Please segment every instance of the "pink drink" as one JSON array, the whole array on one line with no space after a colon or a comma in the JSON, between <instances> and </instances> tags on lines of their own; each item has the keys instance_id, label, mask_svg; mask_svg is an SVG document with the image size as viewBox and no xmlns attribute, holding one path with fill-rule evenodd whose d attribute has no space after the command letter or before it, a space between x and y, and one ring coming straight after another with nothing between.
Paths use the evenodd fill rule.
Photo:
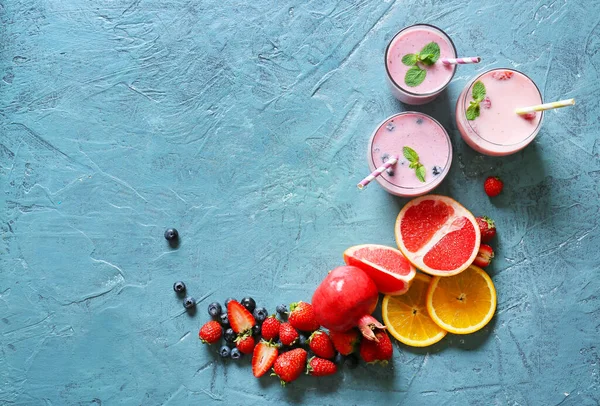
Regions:
<instances>
[{"instance_id":1,"label":"pink drink","mask_svg":"<svg viewBox=\"0 0 600 406\"><path fill-rule=\"evenodd\" d=\"M388 157L399 154L400 160L391 169L383 173L376 179L385 190L394 195L409 197L426 194L440 184L448 172L451 164L452 156L452 148L447 132L436 120L429 116L418 112L403 112L390 117L378 126L370 140L367 159L371 171L384 164ZM409 168L409 163L403 154L403 146L408 146L418 153L420 163L424 166L426 171L425 182L421 182L417 177L414 169Z\"/></svg>"},{"instance_id":2,"label":"pink drink","mask_svg":"<svg viewBox=\"0 0 600 406\"><path fill-rule=\"evenodd\" d=\"M388 45L385 55L385 59L388 82L395 97L405 103L415 105L425 104L435 99L448 85L455 73L456 65L447 66L441 63L441 58L456 58L456 50L452 41L443 31L436 27L425 24L418 24L406 28L397 33ZM426 76L424 81L415 87L408 86L405 82L405 76L410 67L402 63L402 58L407 54L418 54L430 41L438 44L440 48L440 57L433 65L429 66L419 63L419 67L426 70Z\"/></svg>"},{"instance_id":3,"label":"pink drink","mask_svg":"<svg viewBox=\"0 0 600 406\"><path fill-rule=\"evenodd\" d=\"M542 97L538 88L530 78L520 72L509 69L495 69L483 73L468 83L458 98L456 106L456 116L457 126L465 142L474 149L482 154L494 156L502 156L512 154L520 150L529 144L539 132L544 112L537 112L534 117L526 118L515 113L517 108L542 104ZM473 120L466 120L466 110L473 99L472 92L473 84L480 80L486 88L486 95L489 99L489 104L485 101L480 104L480 116Z\"/></svg>"}]
</instances>

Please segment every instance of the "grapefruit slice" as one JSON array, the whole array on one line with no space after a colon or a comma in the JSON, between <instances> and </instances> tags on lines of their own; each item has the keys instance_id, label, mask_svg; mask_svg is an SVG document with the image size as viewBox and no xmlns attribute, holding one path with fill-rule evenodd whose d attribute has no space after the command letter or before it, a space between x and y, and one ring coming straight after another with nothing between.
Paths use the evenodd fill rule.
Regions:
<instances>
[{"instance_id":1,"label":"grapefruit slice","mask_svg":"<svg viewBox=\"0 0 600 406\"><path fill-rule=\"evenodd\" d=\"M403 207L396 220L395 231L396 240L400 250L409 261L417 268L426 273L437 276L453 276L463 271L475 260L480 244L480 231L474 216L466 209L456 201L448 197L436 195L427 195L412 200Z\"/></svg>"},{"instance_id":2,"label":"grapefruit slice","mask_svg":"<svg viewBox=\"0 0 600 406\"><path fill-rule=\"evenodd\" d=\"M371 244L352 246L346 250L343 255L344 260L347 265L355 266L363 270L374 282L380 293L391 295L400 295L407 292L416 273L414 266L407 260L401 252L394 248L381 245Z\"/></svg>"}]
</instances>

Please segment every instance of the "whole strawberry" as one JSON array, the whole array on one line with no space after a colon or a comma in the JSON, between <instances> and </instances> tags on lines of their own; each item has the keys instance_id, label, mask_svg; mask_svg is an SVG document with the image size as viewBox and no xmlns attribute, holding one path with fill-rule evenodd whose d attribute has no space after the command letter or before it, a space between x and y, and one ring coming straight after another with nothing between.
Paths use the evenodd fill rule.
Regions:
<instances>
[{"instance_id":1,"label":"whole strawberry","mask_svg":"<svg viewBox=\"0 0 600 406\"><path fill-rule=\"evenodd\" d=\"M491 241L496 234L496 227L494 221L488 217L484 216L481 216L476 218L477 223L479 227L481 235L481 242L485 243Z\"/></svg>"},{"instance_id":2,"label":"whole strawberry","mask_svg":"<svg viewBox=\"0 0 600 406\"><path fill-rule=\"evenodd\" d=\"M502 180L498 177L489 177L485 180L484 185L484 189L486 194L490 197L494 197L500 194L502 190L504 185Z\"/></svg>"},{"instance_id":3,"label":"whole strawberry","mask_svg":"<svg viewBox=\"0 0 600 406\"><path fill-rule=\"evenodd\" d=\"M279 331L279 338L282 344L286 346L290 346L294 344L299 338L299 334L297 330L289 323L281 323Z\"/></svg>"},{"instance_id":4,"label":"whole strawberry","mask_svg":"<svg viewBox=\"0 0 600 406\"><path fill-rule=\"evenodd\" d=\"M334 374L337 372L337 366L331 361L322 358L312 357L308 361L306 374L314 376L326 376Z\"/></svg>"},{"instance_id":5,"label":"whole strawberry","mask_svg":"<svg viewBox=\"0 0 600 406\"><path fill-rule=\"evenodd\" d=\"M254 349L255 343L254 337L250 334L240 335L236 340L236 346L242 354L249 354L253 353Z\"/></svg>"},{"instance_id":6,"label":"whole strawberry","mask_svg":"<svg viewBox=\"0 0 600 406\"><path fill-rule=\"evenodd\" d=\"M287 383L294 381L301 375L305 368L307 357L307 353L304 349L298 348L279 355L274 364L273 371L280 379L283 386Z\"/></svg>"},{"instance_id":7,"label":"whole strawberry","mask_svg":"<svg viewBox=\"0 0 600 406\"><path fill-rule=\"evenodd\" d=\"M213 320L208 322L203 325L199 331L199 337L203 343L208 344L212 344L218 342L222 335L222 327L218 322Z\"/></svg>"},{"instance_id":8,"label":"whole strawberry","mask_svg":"<svg viewBox=\"0 0 600 406\"><path fill-rule=\"evenodd\" d=\"M295 328L301 331L311 332L317 330L320 326L316 319L312 305L308 303L300 301L300 302L290 304L290 313L288 318L288 322Z\"/></svg>"},{"instance_id":9,"label":"whole strawberry","mask_svg":"<svg viewBox=\"0 0 600 406\"><path fill-rule=\"evenodd\" d=\"M385 365L392 357L393 351L393 347L390 339L386 332L382 330L378 330L375 334L377 341L371 340L362 340L360 347L360 357L367 363L375 363L379 362Z\"/></svg>"},{"instance_id":10,"label":"whole strawberry","mask_svg":"<svg viewBox=\"0 0 600 406\"><path fill-rule=\"evenodd\" d=\"M261 332L262 336L266 341L275 340L279 336L279 332L281 323L275 316L270 316L266 318L262 325Z\"/></svg>"},{"instance_id":11,"label":"whole strawberry","mask_svg":"<svg viewBox=\"0 0 600 406\"><path fill-rule=\"evenodd\" d=\"M338 332L330 331L329 335L331 339L336 350L343 355L349 355L355 351L356 347L360 340L360 332L354 328L345 332Z\"/></svg>"},{"instance_id":12,"label":"whole strawberry","mask_svg":"<svg viewBox=\"0 0 600 406\"><path fill-rule=\"evenodd\" d=\"M327 359L332 359L335 355L335 350L332 342L329 336L323 331L317 330L310 336L309 341L309 345L310 349L316 356Z\"/></svg>"},{"instance_id":13,"label":"whole strawberry","mask_svg":"<svg viewBox=\"0 0 600 406\"><path fill-rule=\"evenodd\" d=\"M475 265L481 267L487 267L491 262L494 257L494 252L491 246L486 244L481 244L477 255L473 263Z\"/></svg>"}]
</instances>

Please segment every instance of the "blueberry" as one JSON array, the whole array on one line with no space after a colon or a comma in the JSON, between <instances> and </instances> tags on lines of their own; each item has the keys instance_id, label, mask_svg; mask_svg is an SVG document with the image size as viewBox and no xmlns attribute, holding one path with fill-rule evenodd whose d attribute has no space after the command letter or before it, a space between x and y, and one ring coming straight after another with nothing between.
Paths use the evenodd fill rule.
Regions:
<instances>
[{"instance_id":1,"label":"blueberry","mask_svg":"<svg viewBox=\"0 0 600 406\"><path fill-rule=\"evenodd\" d=\"M183 306L187 309L191 309L191 308L195 307L196 303L195 299L193 297L189 297L189 296L185 298L183 302Z\"/></svg>"},{"instance_id":2,"label":"blueberry","mask_svg":"<svg viewBox=\"0 0 600 406\"><path fill-rule=\"evenodd\" d=\"M281 304L276 307L276 312L282 316L288 315L287 314L288 310L285 304Z\"/></svg>"},{"instance_id":3,"label":"blueberry","mask_svg":"<svg viewBox=\"0 0 600 406\"><path fill-rule=\"evenodd\" d=\"M235 332L234 332L232 328L227 328L224 333L223 336L223 337L226 342L230 344L234 343L235 340L237 336Z\"/></svg>"},{"instance_id":4,"label":"blueberry","mask_svg":"<svg viewBox=\"0 0 600 406\"><path fill-rule=\"evenodd\" d=\"M228 346L222 346L219 351L220 356L223 358L227 358L230 356L231 350Z\"/></svg>"},{"instance_id":5,"label":"blueberry","mask_svg":"<svg viewBox=\"0 0 600 406\"><path fill-rule=\"evenodd\" d=\"M220 316L222 312L222 308L220 303L216 302L214 302L208 305L208 312L211 317L215 318Z\"/></svg>"},{"instance_id":6,"label":"blueberry","mask_svg":"<svg viewBox=\"0 0 600 406\"><path fill-rule=\"evenodd\" d=\"M183 281L178 281L174 283L173 288L175 292L180 293L181 293L185 292L186 288L186 286Z\"/></svg>"},{"instance_id":7,"label":"blueberry","mask_svg":"<svg viewBox=\"0 0 600 406\"><path fill-rule=\"evenodd\" d=\"M267 317L268 316L268 312L263 306L262 308L258 308L254 310L253 315L255 319L258 323L262 323Z\"/></svg>"},{"instance_id":8,"label":"blueberry","mask_svg":"<svg viewBox=\"0 0 600 406\"><path fill-rule=\"evenodd\" d=\"M178 232L177 230L173 228L170 228L165 231L164 236L168 241L174 241L178 239Z\"/></svg>"},{"instance_id":9,"label":"blueberry","mask_svg":"<svg viewBox=\"0 0 600 406\"><path fill-rule=\"evenodd\" d=\"M284 348L283 344L280 340L276 340L278 341L274 343L274 345L278 350L282 351L283 347Z\"/></svg>"},{"instance_id":10,"label":"blueberry","mask_svg":"<svg viewBox=\"0 0 600 406\"><path fill-rule=\"evenodd\" d=\"M298 346L304 348L308 346L308 340L306 336L302 334L299 334L298 341Z\"/></svg>"},{"instance_id":11,"label":"blueberry","mask_svg":"<svg viewBox=\"0 0 600 406\"><path fill-rule=\"evenodd\" d=\"M338 352L335 356L334 361L335 364L340 366L344 364L345 360L345 356Z\"/></svg>"},{"instance_id":12,"label":"blueberry","mask_svg":"<svg viewBox=\"0 0 600 406\"><path fill-rule=\"evenodd\" d=\"M261 333L261 326L262 325L258 324L254 326L253 327L252 329L253 335L260 335Z\"/></svg>"},{"instance_id":13,"label":"blueberry","mask_svg":"<svg viewBox=\"0 0 600 406\"><path fill-rule=\"evenodd\" d=\"M437 175L441 174L442 170L442 168L438 166L434 166L432 169L433 175L437 176Z\"/></svg>"},{"instance_id":14,"label":"blueberry","mask_svg":"<svg viewBox=\"0 0 600 406\"><path fill-rule=\"evenodd\" d=\"M226 299L224 303L225 307L226 308L227 308L230 301L235 300L235 299L230 297Z\"/></svg>"},{"instance_id":15,"label":"blueberry","mask_svg":"<svg viewBox=\"0 0 600 406\"><path fill-rule=\"evenodd\" d=\"M422 118L418 118L416 121L417 124L420 125L423 123L423 119Z\"/></svg>"},{"instance_id":16,"label":"blueberry","mask_svg":"<svg viewBox=\"0 0 600 406\"><path fill-rule=\"evenodd\" d=\"M248 311L252 313L255 309L256 307L256 303L254 299L250 297L246 297L242 299L241 303Z\"/></svg>"},{"instance_id":17,"label":"blueberry","mask_svg":"<svg viewBox=\"0 0 600 406\"><path fill-rule=\"evenodd\" d=\"M393 131L395 127L395 125L391 122L390 122L386 125L386 129L389 131Z\"/></svg>"},{"instance_id":18,"label":"blueberry","mask_svg":"<svg viewBox=\"0 0 600 406\"><path fill-rule=\"evenodd\" d=\"M395 174L393 169L392 168L388 168L386 171L386 173L390 176L394 176L394 174Z\"/></svg>"},{"instance_id":19,"label":"blueberry","mask_svg":"<svg viewBox=\"0 0 600 406\"><path fill-rule=\"evenodd\" d=\"M228 316L227 313L223 313L218 317L220 317L220 321L223 326L228 326L229 324Z\"/></svg>"},{"instance_id":20,"label":"blueberry","mask_svg":"<svg viewBox=\"0 0 600 406\"><path fill-rule=\"evenodd\" d=\"M233 348L230 353L231 358L235 360L239 359L242 357L242 353L240 352L238 348Z\"/></svg>"},{"instance_id":21,"label":"blueberry","mask_svg":"<svg viewBox=\"0 0 600 406\"><path fill-rule=\"evenodd\" d=\"M344 365L350 369L353 369L357 367L359 363L359 361L358 357L354 354L349 354L349 355L345 357L345 360Z\"/></svg>"}]
</instances>

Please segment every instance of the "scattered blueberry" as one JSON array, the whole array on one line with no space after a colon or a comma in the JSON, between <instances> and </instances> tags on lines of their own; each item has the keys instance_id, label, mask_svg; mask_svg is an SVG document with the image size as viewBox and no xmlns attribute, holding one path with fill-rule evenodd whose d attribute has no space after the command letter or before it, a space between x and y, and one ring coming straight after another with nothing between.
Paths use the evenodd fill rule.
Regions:
<instances>
[{"instance_id":1,"label":"scattered blueberry","mask_svg":"<svg viewBox=\"0 0 600 406\"><path fill-rule=\"evenodd\" d=\"M234 343L235 340L237 336L235 332L234 332L232 328L227 328L224 333L223 336L226 342L231 344Z\"/></svg>"},{"instance_id":2,"label":"scattered blueberry","mask_svg":"<svg viewBox=\"0 0 600 406\"><path fill-rule=\"evenodd\" d=\"M441 174L442 170L442 168L438 166L434 166L432 169L433 175L437 176L437 175Z\"/></svg>"},{"instance_id":3,"label":"scattered blueberry","mask_svg":"<svg viewBox=\"0 0 600 406\"><path fill-rule=\"evenodd\" d=\"M175 292L180 293L181 293L185 292L186 288L186 286L183 281L178 281L174 283L173 288Z\"/></svg>"},{"instance_id":4,"label":"scattered blueberry","mask_svg":"<svg viewBox=\"0 0 600 406\"><path fill-rule=\"evenodd\" d=\"M334 360L334 362L335 364L340 366L344 364L345 360L345 356L338 352L335 357Z\"/></svg>"},{"instance_id":5,"label":"scattered blueberry","mask_svg":"<svg viewBox=\"0 0 600 406\"><path fill-rule=\"evenodd\" d=\"M233 300L234 300L236 299L230 297L226 299L224 303L226 309L228 307L228 303Z\"/></svg>"},{"instance_id":6,"label":"scattered blueberry","mask_svg":"<svg viewBox=\"0 0 600 406\"><path fill-rule=\"evenodd\" d=\"M246 297L242 299L241 303L248 311L252 313L255 309L256 307L256 303L254 299L250 297Z\"/></svg>"},{"instance_id":7,"label":"scattered blueberry","mask_svg":"<svg viewBox=\"0 0 600 406\"><path fill-rule=\"evenodd\" d=\"M255 319L258 323L262 323L267 317L268 316L268 312L263 306L262 308L258 308L254 310L253 315Z\"/></svg>"},{"instance_id":8,"label":"scattered blueberry","mask_svg":"<svg viewBox=\"0 0 600 406\"><path fill-rule=\"evenodd\" d=\"M391 122L389 122L388 124L387 122L386 129L389 131L393 131L395 129L395 125Z\"/></svg>"},{"instance_id":9,"label":"scattered blueberry","mask_svg":"<svg viewBox=\"0 0 600 406\"><path fill-rule=\"evenodd\" d=\"M208 305L208 312L211 317L215 318L220 316L222 312L222 308L220 303L216 302L214 302Z\"/></svg>"},{"instance_id":10,"label":"scattered blueberry","mask_svg":"<svg viewBox=\"0 0 600 406\"><path fill-rule=\"evenodd\" d=\"M304 348L308 346L308 341L307 337L303 334L299 334L298 342L298 346Z\"/></svg>"},{"instance_id":11,"label":"scattered blueberry","mask_svg":"<svg viewBox=\"0 0 600 406\"><path fill-rule=\"evenodd\" d=\"M381 156L381 158L383 163L386 163L389 159L389 154L385 153Z\"/></svg>"},{"instance_id":12,"label":"scattered blueberry","mask_svg":"<svg viewBox=\"0 0 600 406\"><path fill-rule=\"evenodd\" d=\"M421 125L423 123L423 119L422 118L418 118L416 121L417 124Z\"/></svg>"},{"instance_id":13,"label":"scattered blueberry","mask_svg":"<svg viewBox=\"0 0 600 406\"><path fill-rule=\"evenodd\" d=\"M261 333L261 326L262 325L258 324L254 326L253 327L252 329L253 335L260 335Z\"/></svg>"},{"instance_id":14,"label":"scattered blueberry","mask_svg":"<svg viewBox=\"0 0 600 406\"><path fill-rule=\"evenodd\" d=\"M357 367L359 363L359 361L358 357L354 354L349 354L349 355L345 357L344 365L350 369L353 369Z\"/></svg>"},{"instance_id":15,"label":"scattered blueberry","mask_svg":"<svg viewBox=\"0 0 600 406\"><path fill-rule=\"evenodd\" d=\"M278 341L274 343L274 344L277 349L281 351L284 347L282 342L279 339Z\"/></svg>"},{"instance_id":16,"label":"scattered blueberry","mask_svg":"<svg viewBox=\"0 0 600 406\"><path fill-rule=\"evenodd\" d=\"M219 351L220 356L223 358L227 358L230 356L231 350L228 346L222 346Z\"/></svg>"},{"instance_id":17,"label":"scattered blueberry","mask_svg":"<svg viewBox=\"0 0 600 406\"><path fill-rule=\"evenodd\" d=\"M228 326L229 324L228 316L227 313L222 313L220 316L220 321L223 326Z\"/></svg>"},{"instance_id":18,"label":"scattered blueberry","mask_svg":"<svg viewBox=\"0 0 600 406\"><path fill-rule=\"evenodd\" d=\"M386 173L390 176L394 176L395 173L393 169L392 168L388 168L386 171Z\"/></svg>"},{"instance_id":19,"label":"scattered blueberry","mask_svg":"<svg viewBox=\"0 0 600 406\"><path fill-rule=\"evenodd\" d=\"M183 306L187 309L191 309L191 308L195 307L196 303L195 299L193 297L189 297L189 296L185 298L183 302Z\"/></svg>"},{"instance_id":20,"label":"scattered blueberry","mask_svg":"<svg viewBox=\"0 0 600 406\"><path fill-rule=\"evenodd\" d=\"M281 304L276 307L276 312L282 316L287 315L288 310L285 304Z\"/></svg>"},{"instance_id":21,"label":"scattered blueberry","mask_svg":"<svg viewBox=\"0 0 600 406\"><path fill-rule=\"evenodd\" d=\"M230 353L231 358L235 360L239 359L242 357L242 353L240 352L238 348L233 348Z\"/></svg>"},{"instance_id":22,"label":"scattered blueberry","mask_svg":"<svg viewBox=\"0 0 600 406\"><path fill-rule=\"evenodd\" d=\"M170 228L165 231L164 236L168 241L174 241L178 239L178 232L177 230L173 228Z\"/></svg>"}]
</instances>

